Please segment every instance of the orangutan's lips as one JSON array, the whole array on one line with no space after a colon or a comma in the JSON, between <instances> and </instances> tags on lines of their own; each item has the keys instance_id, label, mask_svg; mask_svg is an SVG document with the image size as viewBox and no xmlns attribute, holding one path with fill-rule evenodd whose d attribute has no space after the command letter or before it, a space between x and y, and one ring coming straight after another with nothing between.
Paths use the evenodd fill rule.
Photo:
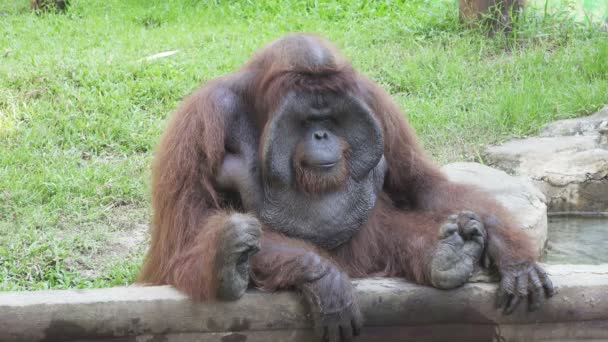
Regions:
<instances>
[{"instance_id":1,"label":"orangutan's lips","mask_svg":"<svg viewBox=\"0 0 608 342\"><path fill-rule=\"evenodd\" d=\"M337 162L332 162L330 163L325 163L313 165L313 167L327 169L334 167L336 164L337 166Z\"/></svg>"}]
</instances>

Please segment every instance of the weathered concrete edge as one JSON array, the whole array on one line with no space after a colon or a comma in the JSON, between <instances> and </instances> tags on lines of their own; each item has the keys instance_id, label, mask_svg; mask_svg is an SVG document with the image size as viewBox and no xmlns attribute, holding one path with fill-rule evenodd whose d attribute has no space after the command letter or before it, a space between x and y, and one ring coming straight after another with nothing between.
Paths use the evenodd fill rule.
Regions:
<instances>
[{"instance_id":1,"label":"weathered concrete edge","mask_svg":"<svg viewBox=\"0 0 608 342\"><path fill-rule=\"evenodd\" d=\"M9 341L70 339L162 334L167 335L188 333L257 332L290 330L295 333L310 328L307 312L300 297L296 293L284 292L271 294L251 290L241 300L234 302L193 303L186 297L170 287L132 287L103 289L0 293L0 339ZM558 289L558 294L546 302L538 312L530 313L523 310L506 317L493 307L496 284L472 283L453 291L445 291L414 285L398 279L367 279L354 282L358 300L366 319L366 327L406 327L474 324L480 327L542 325L568 325L592 321L608 329L608 264L602 265L555 265L546 267Z\"/></svg>"}]
</instances>

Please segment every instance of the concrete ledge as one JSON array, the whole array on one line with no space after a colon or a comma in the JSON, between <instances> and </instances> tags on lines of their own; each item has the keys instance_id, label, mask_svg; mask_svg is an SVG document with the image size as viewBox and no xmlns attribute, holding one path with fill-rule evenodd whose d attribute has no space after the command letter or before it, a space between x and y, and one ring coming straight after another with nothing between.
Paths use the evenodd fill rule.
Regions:
<instances>
[{"instance_id":1,"label":"concrete ledge","mask_svg":"<svg viewBox=\"0 0 608 342\"><path fill-rule=\"evenodd\" d=\"M194 303L170 287L119 287L105 289L27 292L8 292L0 294L0 341L63 341L67 340L144 341L317 341L311 331L305 307L298 294L287 292L270 294L252 290L237 302L223 302ZM435 341L445 339L452 341L489 341L496 339L503 341L542 340L608 340L608 265L558 265L546 266L559 292L537 312L529 313L522 309L512 315L506 317L493 307L496 284L472 283L456 290L446 291L413 285L398 279L370 279L355 281L358 300L366 318L366 327L358 341Z\"/></svg>"}]
</instances>

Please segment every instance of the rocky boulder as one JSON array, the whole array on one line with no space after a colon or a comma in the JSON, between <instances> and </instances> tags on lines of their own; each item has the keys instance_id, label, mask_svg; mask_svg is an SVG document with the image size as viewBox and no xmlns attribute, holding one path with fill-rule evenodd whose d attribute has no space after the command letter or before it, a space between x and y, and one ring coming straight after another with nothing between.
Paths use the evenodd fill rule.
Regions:
<instances>
[{"instance_id":1,"label":"rocky boulder","mask_svg":"<svg viewBox=\"0 0 608 342\"><path fill-rule=\"evenodd\" d=\"M475 185L491 194L518 218L522 227L529 235L541 254L547 239L547 207L545 203L545 196L533 184L529 178L511 176L504 172L478 163L466 163L460 162L444 165L442 169L449 179L455 182Z\"/></svg>"},{"instance_id":2,"label":"rocky boulder","mask_svg":"<svg viewBox=\"0 0 608 342\"><path fill-rule=\"evenodd\" d=\"M608 212L608 105L592 116L559 121L549 124L542 128L540 136L510 141L499 146L490 146L484 154L485 161L490 165L506 171L510 174L531 177L536 186L547 196L549 212Z\"/></svg>"}]
</instances>

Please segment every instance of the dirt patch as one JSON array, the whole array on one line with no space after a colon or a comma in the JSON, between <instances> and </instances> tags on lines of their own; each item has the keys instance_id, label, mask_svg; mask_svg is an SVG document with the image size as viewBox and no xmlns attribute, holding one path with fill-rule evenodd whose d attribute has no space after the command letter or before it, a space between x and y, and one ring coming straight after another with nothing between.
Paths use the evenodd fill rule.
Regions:
<instances>
[{"instance_id":1,"label":"dirt patch","mask_svg":"<svg viewBox=\"0 0 608 342\"><path fill-rule=\"evenodd\" d=\"M114 263L143 254L147 246L149 237L149 225L150 211L148 207L134 204L118 203L105 209L102 218L78 227L79 234L87 234L91 239L80 248L81 254L74 257L70 264L84 277L93 279L102 275L105 267Z\"/></svg>"},{"instance_id":2,"label":"dirt patch","mask_svg":"<svg viewBox=\"0 0 608 342\"><path fill-rule=\"evenodd\" d=\"M120 247L120 251L115 248L109 248L110 253L121 254L124 249L130 250L142 245L148 237L150 210L147 208L129 204L124 204L119 206L114 206L107 211L106 218L108 227L111 227L111 233L114 237L113 241L115 242L116 247Z\"/></svg>"}]
</instances>

